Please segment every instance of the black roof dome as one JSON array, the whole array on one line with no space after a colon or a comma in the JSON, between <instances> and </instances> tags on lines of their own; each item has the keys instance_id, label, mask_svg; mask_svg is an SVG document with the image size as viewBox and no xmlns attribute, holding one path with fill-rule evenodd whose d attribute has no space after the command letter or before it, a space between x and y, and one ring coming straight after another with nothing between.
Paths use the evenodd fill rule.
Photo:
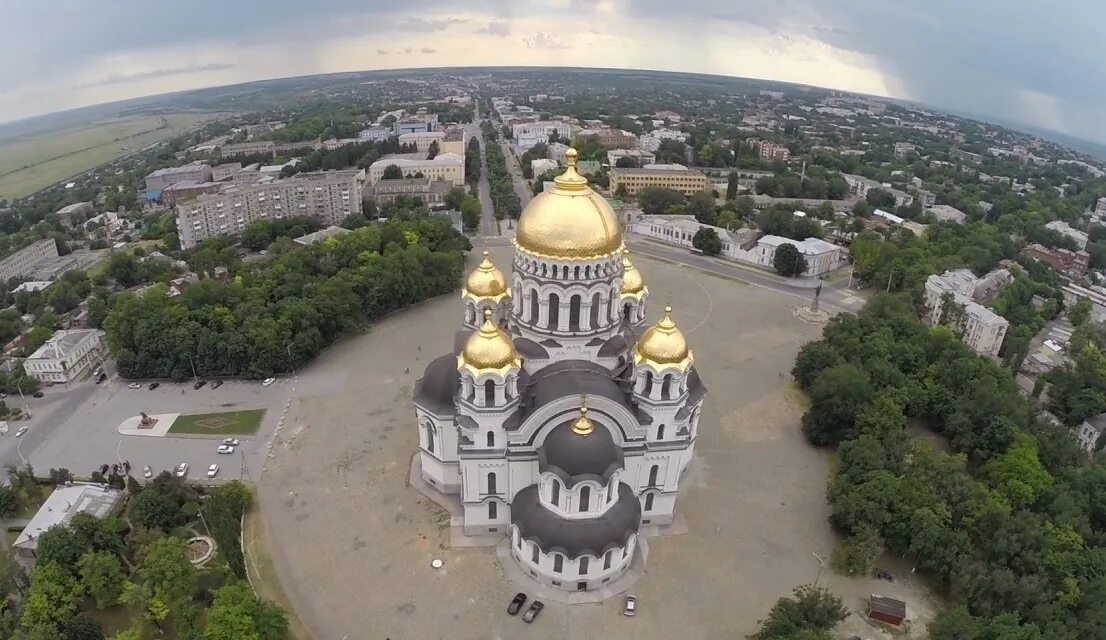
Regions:
<instances>
[{"instance_id":1,"label":"black roof dome","mask_svg":"<svg viewBox=\"0 0 1106 640\"><path fill-rule=\"evenodd\" d=\"M552 430L538 449L539 468L541 472L551 471L559 475L566 485L570 486L581 480L592 478L605 483L615 471L623 466L624 462L622 451L615 443L608 429L600 425L589 429L581 428L581 420L590 422L585 414L576 419L567 421L559 425Z\"/></svg>"}]
</instances>

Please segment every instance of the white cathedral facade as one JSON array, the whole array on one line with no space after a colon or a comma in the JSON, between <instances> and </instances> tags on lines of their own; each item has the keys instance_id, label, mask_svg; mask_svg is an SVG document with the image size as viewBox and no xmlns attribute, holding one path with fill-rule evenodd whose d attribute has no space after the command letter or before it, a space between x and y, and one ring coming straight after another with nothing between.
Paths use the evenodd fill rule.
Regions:
<instances>
[{"instance_id":1,"label":"white cathedral facade","mask_svg":"<svg viewBox=\"0 0 1106 640\"><path fill-rule=\"evenodd\" d=\"M575 151L569 151L567 171L529 204L518 222L511 282L486 257L467 279L463 292L463 326L454 352L432 360L414 390L422 478L440 492L457 496L463 508L464 532L470 535L502 534L509 536L512 556L523 571L541 582L568 590L592 590L618 578L631 565L642 524L670 524L682 478L691 460L706 390L695 369L691 349L666 308L663 319L649 328L645 324L646 287L639 271L630 262L615 213L575 170Z\"/></svg>"}]
</instances>

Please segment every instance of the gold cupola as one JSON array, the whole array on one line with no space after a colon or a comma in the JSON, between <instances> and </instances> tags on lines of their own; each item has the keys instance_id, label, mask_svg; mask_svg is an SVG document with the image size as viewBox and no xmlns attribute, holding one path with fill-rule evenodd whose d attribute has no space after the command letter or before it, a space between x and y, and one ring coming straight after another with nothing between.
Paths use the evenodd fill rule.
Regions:
<instances>
[{"instance_id":1,"label":"gold cupola","mask_svg":"<svg viewBox=\"0 0 1106 640\"><path fill-rule=\"evenodd\" d=\"M504 375L509 369L521 367L521 361L511 338L493 323L491 310L484 310L484 324L469 337L458 357L458 369L467 369L475 376L488 372L494 372Z\"/></svg>"},{"instance_id":2,"label":"gold cupola","mask_svg":"<svg viewBox=\"0 0 1106 640\"><path fill-rule=\"evenodd\" d=\"M629 251L627 248L623 253L622 261L624 270L621 292L621 298L632 298L639 299L649 292L645 284L641 273L632 263L629 256Z\"/></svg>"},{"instance_id":3,"label":"gold cupola","mask_svg":"<svg viewBox=\"0 0 1106 640\"><path fill-rule=\"evenodd\" d=\"M635 347L634 358L636 365L647 364L656 369L675 368L685 371L693 364L693 356L685 337L671 318L672 308L666 305L664 316L659 322L644 333Z\"/></svg>"},{"instance_id":4,"label":"gold cupola","mask_svg":"<svg viewBox=\"0 0 1106 640\"><path fill-rule=\"evenodd\" d=\"M577 420L573 423L572 430L576 435L587 436L594 430L594 425L591 420L587 417L588 410L586 406L586 398L584 398L581 403L580 414Z\"/></svg>"},{"instance_id":5,"label":"gold cupola","mask_svg":"<svg viewBox=\"0 0 1106 640\"><path fill-rule=\"evenodd\" d=\"M600 258L621 250L623 243L620 224L616 215L605 199L588 186L588 181L576 171L577 153L573 148L566 152L566 171L554 179L553 187L536 196L522 213L518 223L515 244L519 249L539 257L564 260L576 260Z\"/></svg>"},{"instance_id":6,"label":"gold cupola","mask_svg":"<svg viewBox=\"0 0 1106 640\"><path fill-rule=\"evenodd\" d=\"M490 260L490 252L486 250L483 253L483 260L470 274L466 280L462 293L463 297L485 300L491 300L497 302L509 295L509 291L507 281L504 275Z\"/></svg>"}]
</instances>

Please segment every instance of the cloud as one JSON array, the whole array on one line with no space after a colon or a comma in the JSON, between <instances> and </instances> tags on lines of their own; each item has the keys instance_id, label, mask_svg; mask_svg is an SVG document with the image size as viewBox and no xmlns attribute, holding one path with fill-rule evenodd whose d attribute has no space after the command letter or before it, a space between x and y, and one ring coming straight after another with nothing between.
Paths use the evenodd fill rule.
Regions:
<instances>
[{"instance_id":1,"label":"cloud","mask_svg":"<svg viewBox=\"0 0 1106 640\"><path fill-rule=\"evenodd\" d=\"M554 50L568 49L570 46L567 42L548 32L543 31L535 34L531 37L524 37L523 41L526 46L531 49Z\"/></svg>"},{"instance_id":2,"label":"cloud","mask_svg":"<svg viewBox=\"0 0 1106 640\"><path fill-rule=\"evenodd\" d=\"M235 68L236 65L228 63L212 62L203 64L193 64L181 67L167 68L161 68L147 71L128 73L113 73L98 81L77 85L73 88L79 89L99 86L128 83L165 77L231 69Z\"/></svg>"},{"instance_id":3,"label":"cloud","mask_svg":"<svg viewBox=\"0 0 1106 640\"><path fill-rule=\"evenodd\" d=\"M410 54L413 52L413 48L409 46L407 47L405 47L404 52L406 54Z\"/></svg>"},{"instance_id":4,"label":"cloud","mask_svg":"<svg viewBox=\"0 0 1106 640\"><path fill-rule=\"evenodd\" d=\"M390 55L390 51L386 49L377 49L377 54L383 56Z\"/></svg>"},{"instance_id":5,"label":"cloud","mask_svg":"<svg viewBox=\"0 0 1106 640\"><path fill-rule=\"evenodd\" d=\"M494 36L505 37L510 34L510 24L505 22L489 22L487 26L476 29L474 33Z\"/></svg>"},{"instance_id":6,"label":"cloud","mask_svg":"<svg viewBox=\"0 0 1106 640\"><path fill-rule=\"evenodd\" d=\"M432 48L428 47L422 47L420 51L424 54L432 54L436 53L436 50Z\"/></svg>"},{"instance_id":7,"label":"cloud","mask_svg":"<svg viewBox=\"0 0 1106 640\"><path fill-rule=\"evenodd\" d=\"M454 25L458 25L467 23L468 19L451 18L445 19L433 19L429 20L415 17L411 17L397 22L396 26L398 30L418 32L430 32L443 31Z\"/></svg>"}]
</instances>

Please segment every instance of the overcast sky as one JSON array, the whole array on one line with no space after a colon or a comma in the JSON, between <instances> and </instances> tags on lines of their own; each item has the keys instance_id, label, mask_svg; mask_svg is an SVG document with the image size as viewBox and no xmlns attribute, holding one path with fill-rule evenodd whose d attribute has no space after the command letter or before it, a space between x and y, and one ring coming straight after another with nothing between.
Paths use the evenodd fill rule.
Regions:
<instances>
[{"instance_id":1,"label":"overcast sky","mask_svg":"<svg viewBox=\"0 0 1106 640\"><path fill-rule=\"evenodd\" d=\"M1106 143L1106 75L1102 70L1106 44L1100 30L1106 22L1106 1L1085 0L689 0L194 0L190 2L152 2L148 0L0 0L5 52L0 57L0 122L124 98L267 78L364 69L483 65L549 65L639 68L712 73L783 80L910 99L938 106L1035 125Z\"/></svg>"}]
</instances>

